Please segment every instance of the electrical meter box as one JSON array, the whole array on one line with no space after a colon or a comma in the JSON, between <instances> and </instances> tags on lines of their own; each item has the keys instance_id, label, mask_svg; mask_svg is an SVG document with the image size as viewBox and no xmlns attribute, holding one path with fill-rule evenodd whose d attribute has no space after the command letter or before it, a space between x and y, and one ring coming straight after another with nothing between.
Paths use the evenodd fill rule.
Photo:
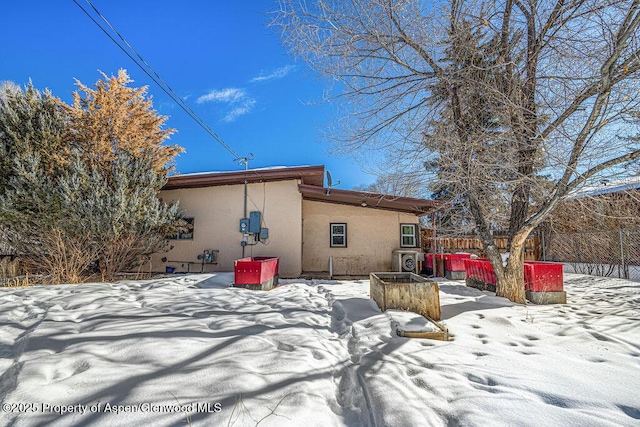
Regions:
<instances>
[{"instance_id":1,"label":"electrical meter box","mask_svg":"<svg viewBox=\"0 0 640 427\"><path fill-rule=\"evenodd\" d=\"M240 220L239 227L239 231L242 233L248 233L249 231L249 219L247 218L243 218L241 219Z\"/></svg>"},{"instance_id":2,"label":"electrical meter box","mask_svg":"<svg viewBox=\"0 0 640 427\"><path fill-rule=\"evenodd\" d=\"M259 238L260 240L264 240L268 239L268 229L266 228L261 228L260 231Z\"/></svg>"},{"instance_id":3,"label":"electrical meter box","mask_svg":"<svg viewBox=\"0 0 640 427\"><path fill-rule=\"evenodd\" d=\"M259 234L261 229L261 213L258 211L253 211L255 212L250 212L249 225L249 232L252 233Z\"/></svg>"}]
</instances>

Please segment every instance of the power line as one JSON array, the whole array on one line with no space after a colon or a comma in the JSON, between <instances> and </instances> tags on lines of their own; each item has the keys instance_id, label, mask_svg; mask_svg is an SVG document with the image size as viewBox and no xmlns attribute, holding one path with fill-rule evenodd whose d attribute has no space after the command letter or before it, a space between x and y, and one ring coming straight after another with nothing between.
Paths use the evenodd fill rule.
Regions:
<instances>
[{"instance_id":1,"label":"power line","mask_svg":"<svg viewBox=\"0 0 640 427\"><path fill-rule=\"evenodd\" d=\"M105 34L153 81L179 106L219 144L229 152L234 157L234 161L244 158L239 154L216 133L212 130L206 122L196 114L193 110L152 67L115 28L100 12L91 2L90 0L86 0L96 13L107 25L137 57L142 63L138 62L127 49L120 44L83 6L79 4L77 0L72 0Z\"/></svg>"},{"instance_id":2,"label":"power line","mask_svg":"<svg viewBox=\"0 0 640 427\"><path fill-rule=\"evenodd\" d=\"M233 156L233 161L245 166L245 171L249 171L248 166L249 160L253 160L253 154L249 153L249 155L244 157L239 154L207 125L191 108L135 49L100 12L89 0L86 1L94 11L118 37L131 52L133 52L140 62L135 58L84 8L79 4L77 0L73 0L76 5L122 50L126 55L180 107L224 148ZM246 198L249 197L247 190L247 179L245 179L245 217L246 215ZM255 169L250 171L263 180L264 177ZM266 189L263 181L263 197L266 201ZM266 222L264 219L265 202L263 199L263 211L262 220ZM244 254L245 247L243 245L242 249ZM250 201L258 208L254 201Z\"/></svg>"}]
</instances>

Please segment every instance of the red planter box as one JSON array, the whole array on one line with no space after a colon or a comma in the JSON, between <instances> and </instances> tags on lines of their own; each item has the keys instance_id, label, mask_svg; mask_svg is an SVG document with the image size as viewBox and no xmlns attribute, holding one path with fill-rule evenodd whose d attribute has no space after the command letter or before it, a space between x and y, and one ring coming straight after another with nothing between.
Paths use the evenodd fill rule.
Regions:
<instances>
[{"instance_id":1,"label":"red planter box","mask_svg":"<svg viewBox=\"0 0 640 427\"><path fill-rule=\"evenodd\" d=\"M524 268L525 290L535 292L559 292L563 291L563 264L543 262L524 262Z\"/></svg>"},{"instance_id":2,"label":"red planter box","mask_svg":"<svg viewBox=\"0 0 640 427\"><path fill-rule=\"evenodd\" d=\"M563 264L531 261L525 261L524 266L525 290L535 292L559 292L563 291ZM467 278L487 284L496 285L496 277L492 267L489 261L484 259L468 259L464 261Z\"/></svg>"},{"instance_id":3,"label":"red planter box","mask_svg":"<svg viewBox=\"0 0 640 427\"><path fill-rule=\"evenodd\" d=\"M428 268L432 268L433 270L433 253L427 253L426 258L426 264ZM436 259L442 259L442 255L440 254L436 254Z\"/></svg>"},{"instance_id":4,"label":"red planter box","mask_svg":"<svg viewBox=\"0 0 640 427\"><path fill-rule=\"evenodd\" d=\"M525 289L528 300L536 304L566 304L566 293L563 289L563 264L543 262L528 261L524 263L524 271ZM464 261L467 285L478 289L495 291L496 283L496 277L492 267L489 261L485 259L469 259Z\"/></svg>"},{"instance_id":5,"label":"red planter box","mask_svg":"<svg viewBox=\"0 0 640 427\"><path fill-rule=\"evenodd\" d=\"M470 259L471 254L445 254L444 257L445 266L445 270L450 271L465 271L465 267L464 262L465 259Z\"/></svg>"},{"instance_id":6,"label":"red planter box","mask_svg":"<svg viewBox=\"0 0 640 427\"><path fill-rule=\"evenodd\" d=\"M234 285L246 286L244 285L267 286L277 284L277 279L279 264L279 258L275 257L249 257L234 261Z\"/></svg>"},{"instance_id":7,"label":"red planter box","mask_svg":"<svg viewBox=\"0 0 640 427\"><path fill-rule=\"evenodd\" d=\"M466 279L466 272L464 263L466 259L470 259L471 255L466 253L457 253L455 254L445 254L444 259L445 277L451 280L462 280Z\"/></svg>"},{"instance_id":8,"label":"red planter box","mask_svg":"<svg viewBox=\"0 0 640 427\"><path fill-rule=\"evenodd\" d=\"M464 262L466 278L471 279L475 279L475 274L473 266L475 265L471 261L471 259L465 259Z\"/></svg>"},{"instance_id":9,"label":"red planter box","mask_svg":"<svg viewBox=\"0 0 640 427\"><path fill-rule=\"evenodd\" d=\"M488 289L492 289L491 286L495 289L496 278L490 263L487 259L471 259L467 258L463 260L464 270L466 275L467 283L470 286L485 288L489 285Z\"/></svg>"},{"instance_id":10,"label":"red planter box","mask_svg":"<svg viewBox=\"0 0 640 427\"><path fill-rule=\"evenodd\" d=\"M474 261L476 261L479 272L479 277L481 281L487 284L496 285L496 280L494 272L490 262L486 259L478 259Z\"/></svg>"}]
</instances>

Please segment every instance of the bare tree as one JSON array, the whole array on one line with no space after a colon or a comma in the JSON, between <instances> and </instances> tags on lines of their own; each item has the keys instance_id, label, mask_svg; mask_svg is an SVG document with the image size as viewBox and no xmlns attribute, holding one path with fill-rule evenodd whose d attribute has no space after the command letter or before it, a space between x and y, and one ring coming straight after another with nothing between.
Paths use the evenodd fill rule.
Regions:
<instances>
[{"instance_id":1,"label":"bare tree","mask_svg":"<svg viewBox=\"0 0 640 427\"><path fill-rule=\"evenodd\" d=\"M428 164L441 183L447 185L452 198L462 202L471 215L496 273L498 294L520 303L525 302L523 271L523 246L526 238L570 192L593 181L619 172L627 164L640 157L640 143L626 137L637 134L638 79L640 75L639 0L451 0L443 7L414 0L318 0L314 1L282 0L275 22L281 27L284 42L318 72L337 81L335 87L346 111L337 138L350 148L401 146L422 164ZM505 266L490 233L498 226L509 230L509 259Z\"/></svg>"}]
</instances>

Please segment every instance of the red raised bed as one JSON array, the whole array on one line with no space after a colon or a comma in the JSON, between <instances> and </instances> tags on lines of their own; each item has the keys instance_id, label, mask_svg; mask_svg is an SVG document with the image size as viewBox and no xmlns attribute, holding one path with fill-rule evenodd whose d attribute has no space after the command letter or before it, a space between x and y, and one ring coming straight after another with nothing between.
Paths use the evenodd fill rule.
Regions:
<instances>
[{"instance_id":1,"label":"red raised bed","mask_svg":"<svg viewBox=\"0 0 640 427\"><path fill-rule=\"evenodd\" d=\"M540 262L530 261L524 263L524 274L526 298L530 301L536 304L566 304L566 293L563 289L563 265L558 263Z\"/></svg>"},{"instance_id":2,"label":"red raised bed","mask_svg":"<svg viewBox=\"0 0 640 427\"><path fill-rule=\"evenodd\" d=\"M427 253L425 262L428 269L431 269L432 274L437 277L443 276L445 274L444 269L444 256L441 254L436 254L436 264L435 269L433 263L433 253Z\"/></svg>"},{"instance_id":3,"label":"red raised bed","mask_svg":"<svg viewBox=\"0 0 640 427\"><path fill-rule=\"evenodd\" d=\"M471 262L473 260L469 259L465 259L464 262L465 270L465 274L466 278L471 279L475 279L476 277L474 269L475 264Z\"/></svg>"},{"instance_id":4,"label":"red raised bed","mask_svg":"<svg viewBox=\"0 0 640 427\"><path fill-rule=\"evenodd\" d=\"M262 290L268 290L277 285L279 264L279 258L275 257L248 257L234 261L234 286Z\"/></svg>"},{"instance_id":5,"label":"red raised bed","mask_svg":"<svg viewBox=\"0 0 640 427\"><path fill-rule=\"evenodd\" d=\"M490 262L486 259L479 258L477 259L464 259L463 261L465 268L466 282L467 286L475 287L481 289L495 291L496 280Z\"/></svg>"},{"instance_id":6,"label":"red raised bed","mask_svg":"<svg viewBox=\"0 0 640 427\"><path fill-rule=\"evenodd\" d=\"M470 259L471 254L463 253L458 253L454 254L444 254L445 272L445 277L449 279L456 280L462 280L466 278L465 267L464 263L465 259Z\"/></svg>"},{"instance_id":7,"label":"red raised bed","mask_svg":"<svg viewBox=\"0 0 640 427\"><path fill-rule=\"evenodd\" d=\"M427 267L433 269L433 253L427 253L426 257L426 261ZM443 256L440 254L436 254L436 259L442 259Z\"/></svg>"},{"instance_id":8,"label":"red raised bed","mask_svg":"<svg viewBox=\"0 0 640 427\"><path fill-rule=\"evenodd\" d=\"M524 270L525 290L527 299L532 302L538 304L545 304L566 303L566 294L563 288L563 264L532 261L526 261L524 264ZM496 277L492 267L489 261L485 259L470 259L464 261L466 276L466 285L484 290L490 290L495 292L496 284Z\"/></svg>"},{"instance_id":9,"label":"red raised bed","mask_svg":"<svg viewBox=\"0 0 640 427\"><path fill-rule=\"evenodd\" d=\"M452 271L465 271L464 262L465 259L470 259L471 254L465 253L457 253L453 254L444 254L445 264L445 270Z\"/></svg>"},{"instance_id":10,"label":"red raised bed","mask_svg":"<svg viewBox=\"0 0 640 427\"><path fill-rule=\"evenodd\" d=\"M543 262L528 262L530 261L524 263L525 290L535 292L559 292L563 291L563 264Z\"/></svg>"}]
</instances>

